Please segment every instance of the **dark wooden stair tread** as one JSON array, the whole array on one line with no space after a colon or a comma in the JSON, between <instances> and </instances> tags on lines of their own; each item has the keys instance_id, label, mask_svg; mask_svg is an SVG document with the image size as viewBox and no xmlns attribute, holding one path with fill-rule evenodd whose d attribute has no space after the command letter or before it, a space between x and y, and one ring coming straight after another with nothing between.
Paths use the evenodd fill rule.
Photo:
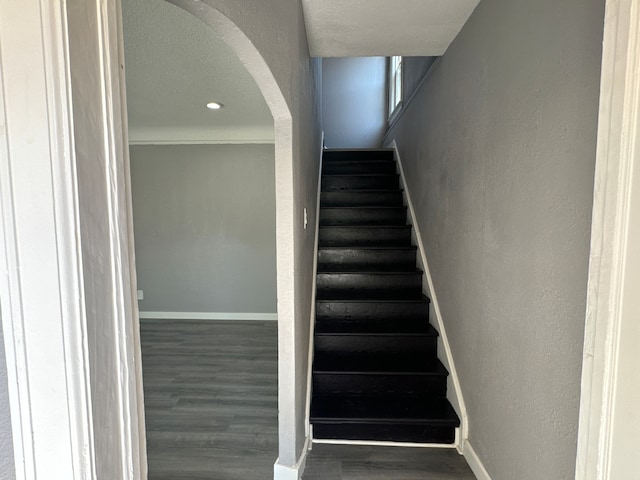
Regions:
<instances>
[{"instance_id":1,"label":"dark wooden stair tread","mask_svg":"<svg viewBox=\"0 0 640 480\"><path fill-rule=\"evenodd\" d=\"M427 398L420 396L413 397L338 395L317 395L311 407L311 421L316 422L369 423L424 424L457 427L460 423L459 418L446 398Z\"/></svg>"},{"instance_id":2,"label":"dark wooden stair tread","mask_svg":"<svg viewBox=\"0 0 640 480\"><path fill-rule=\"evenodd\" d=\"M324 354L314 358L313 368L313 372L338 373L383 374L408 374L442 375L447 376L449 372L439 360L435 359L422 359L422 361L412 358L396 358L384 357L377 359L366 356L348 355L344 356L328 355Z\"/></svg>"},{"instance_id":3,"label":"dark wooden stair tread","mask_svg":"<svg viewBox=\"0 0 640 480\"><path fill-rule=\"evenodd\" d=\"M452 444L455 440L455 428L459 426L459 419L446 398L448 372L437 356L438 333L429 322L429 299L422 294L423 272L417 268L417 248L412 245L412 226L407 224L407 212L393 150L324 150L321 182L316 303L316 319L312 373L311 421L314 426L314 437L328 439L390 441Z\"/></svg>"}]
</instances>

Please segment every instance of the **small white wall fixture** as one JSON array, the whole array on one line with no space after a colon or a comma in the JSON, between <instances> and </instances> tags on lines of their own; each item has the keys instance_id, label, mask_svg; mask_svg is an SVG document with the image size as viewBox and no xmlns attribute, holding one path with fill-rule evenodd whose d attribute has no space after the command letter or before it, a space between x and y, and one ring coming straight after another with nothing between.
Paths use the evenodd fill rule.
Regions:
<instances>
[{"instance_id":1,"label":"small white wall fixture","mask_svg":"<svg viewBox=\"0 0 640 480\"><path fill-rule=\"evenodd\" d=\"M608 0L606 4L598 140L595 177L590 263L583 361L582 387L575 480L629 480L638 478L640 463L638 459L640 422L640 347L640 300L638 296L640 283L640 137L640 0Z\"/></svg>"}]
</instances>

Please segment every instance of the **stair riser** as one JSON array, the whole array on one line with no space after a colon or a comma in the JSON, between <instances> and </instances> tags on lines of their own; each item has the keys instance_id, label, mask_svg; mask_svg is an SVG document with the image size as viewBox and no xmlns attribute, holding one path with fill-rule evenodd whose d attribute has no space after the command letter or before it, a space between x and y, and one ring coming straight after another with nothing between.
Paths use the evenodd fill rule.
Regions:
<instances>
[{"instance_id":1,"label":"stair riser","mask_svg":"<svg viewBox=\"0 0 640 480\"><path fill-rule=\"evenodd\" d=\"M391 150L335 150L331 151L325 151L323 154L323 163L328 163L336 161L383 161L381 160L390 161L394 160L394 152Z\"/></svg>"},{"instance_id":2,"label":"stair riser","mask_svg":"<svg viewBox=\"0 0 640 480\"><path fill-rule=\"evenodd\" d=\"M397 175L385 175L377 176L355 175L353 176L323 176L321 182L321 191L327 191L340 190L385 189L390 190L399 188L399 181Z\"/></svg>"},{"instance_id":3,"label":"stair riser","mask_svg":"<svg viewBox=\"0 0 640 480\"><path fill-rule=\"evenodd\" d=\"M415 268L416 262L416 251L412 249L408 250L383 250L331 249L320 249L318 253L318 271L364 271L368 270L379 271L406 271Z\"/></svg>"},{"instance_id":4,"label":"stair riser","mask_svg":"<svg viewBox=\"0 0 640 480\"><path fill-rule=\"evenodd\" d=\"M436 427L417 425L382 425L375 423L317 423L313 422L313 438L320 439L384 441L450 444L455 441L455 428L449 427Z\"/></svg>"},{"instance_id":5,"label":"stair riser","mask_svg":"<svg viewBox=\"0 0 640 480\"><path fill-rule=\"evenodd\" d=\"M353 162L331 162L323 163L323 169L322 173L325 175L348 174L346 175L357 174L396 174L396 164L392 161L384 162L380 161L374 162L369 161Z\"/></svg>"},{"instance_id":6,"label":"stair riser","mask_svg":"<svg viewBox=\"0 0 640 480\"><path fill-rule=\"evenodd\" d=\"M316 320L319 324L325 320L347 321L365 324L369 322L407 322L414 321L427 323L429 318L429 305L425 302L413 302L409 303L399 302L390 303L378 302L345 302L336 301L332 302L316 302Z\"/></svg>"},{"instance_id":7,"label":"stair riser","mask_svg":"<svg viewBox=\"0 0 640 480\"><path fill-rule=\"evenodd\" d=\"M415 395L441 397L446 396L447 380L446 376L440 375L379 375L351 373L347 374L319 373L313 372L313 393L319 394L385 395L393 394L404 395Z\"/></svg>"},{"instance_id":8,"label":"stair riser","mask_svg":"<svg viewBox=\"0 0 640 480\"><path fill-rule=\"evenodd\" d=\"M406 223L406 208L322 208L320 211L320 218L319 222L321 226L350 226L365 225L369 226L374 225L396 225L400 226Z\"/></svg>"},{"instance_id":9,"label":"stair riser","mask_svg":"<svg viewBox=\"0 0 640 480\"><path fill-rule=\"evenodd\" d=\"M426 333L430 330L427 318L416 320L406 320L391 316L390 317L369 319L346 319L343 317L332 318L322 317L316 317L316 323L315 330L319 333L418 333Z\"/></svg>"},{"instance_id":10,"label":"stair riser","mask_svg":"<svg viewBox=\"0 0 640 480\"><path fill-rule=\"evenodd\" d=\"M317 291L319 299L328 299L335 295L340 298L347 294L358 296L365 295L369 298L406 298L421 294L421 275L416 273L406 274L359 274L337 273L318 273L317 278Z\"/></svg>"},{"instance_id":11,"label":"stair riser","mask_svg":"<svg viewBox=\"0 0 640 480\"><path fill-rule=\"evenodd\" d=\"M376 192L354 191L331 191L331 192L321 192L321 207L342 206L403 206L403 197L401 191L380 191Z\"/></svg>"},{"instance_id":12,"label":"stair riser","mask_svg":"<svg viewBox=\"0 0 640 480\"><path fill-rule=\"evenodd\" d=\"M356 228L320 228L319 235L319 246L407 246L411 244L411 231L410 227L395 228L379 228L373 229L362 227Z\"/></svg>"},{"instance_id":13,"label":"stair riser","mask_svg":"<svg viewBox=\"0 0 640 480\"><path fill-rule=\"evenodd\" d=\"M377 336L355 335L326 335L316 335L314 340L316 352L321 355L333 354L340 355L353 355L360 354L370 356L382 355L398 357L435 358L437 353L437 337L429 336L397 336L391 335Z\"/></svg>"}]
</instances>

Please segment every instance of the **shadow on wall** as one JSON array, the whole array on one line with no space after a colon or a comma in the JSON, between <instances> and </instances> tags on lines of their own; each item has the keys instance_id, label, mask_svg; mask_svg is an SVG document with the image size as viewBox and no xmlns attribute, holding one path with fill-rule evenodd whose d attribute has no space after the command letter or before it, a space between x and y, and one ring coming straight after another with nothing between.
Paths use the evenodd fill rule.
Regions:
<instances>
[{"instance_id":1,"label":"shadow on wall","mask_svg":"<svg viewBox=\"0 0 640 480\"><path fill-rule=\"evenodd\" d=\"M323 118L323 126L325 134L325 143L328 148L379 148L386 129L386 57L358 57L356 58L324 58L322 62Z\"/></svg>"}]
</instances>

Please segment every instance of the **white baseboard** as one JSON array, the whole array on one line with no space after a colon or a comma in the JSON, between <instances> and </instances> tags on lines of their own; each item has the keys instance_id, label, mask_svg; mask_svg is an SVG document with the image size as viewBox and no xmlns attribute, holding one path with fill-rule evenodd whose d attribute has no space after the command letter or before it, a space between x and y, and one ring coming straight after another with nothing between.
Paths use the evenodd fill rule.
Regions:
<instances>
[{"instance_id":1,"label":"white baseboard","mask_svg":"<svg viewBox=\"0 0 640 480\"><path fill-rule=\"evenodd\" d=\"M456 447L460 451L464 442L468 437L468 417L461 386L444 323L428 262L409 187L408 187L403 164L396 141L392 139L391 146L394 151L400 176L401 185L403 189L408 209L408 214L418 250L418 256L419 264L423 270L423 287L426 291L425 293L430 299L430 320L435 320L435 325L439 333L438 342L438 349L443 348L444 357L440 357L449 372L449 380L453 389L447 388L447 396L460 418L461 425L456 431Z\"/></svg>"},{"instance_id":2,"label":"white baseboard","mask_svg":"<svg viewBox=\"0 0 640 480\"><path fill-rule=\"evenodd\" d=\"M348 445L361 446L395 447L425 448L432 449L436 448L441 449L455 449L457 448L456 444L419 443L407 442L376 441L360 440L346 440L324 439L314 439L311 441L315 444Z\"/></svg>"},{"instance_id":3,"label":"white baseboard","mask_svg":"<svg viewBox=\"0 0 640 480\"><path fill-rule=\"evenodd\" d=\"M190 320L243 320L266 321L277 321L278 318L277 313L255 313L251 312L247 313L227 312L168 312L140 311L138 316L142 319L159 319Z\"/></svg>"},{"instance_id":4,"label":"white baseboard","mask_svg":"<svg viewBox=\"0 0 640 480\"><path fill-rule=\"evenodd\" d=\"M311 444L310 437L307 436L299 459L295 465L285 465L279 463L279 457L274 464L274 480L301 480L306 464L308 452L310 451Z\"/></svg>"},{"instance_id":5,"label":"white baseboard","mask_svg":"<svg viewBox=\"0 0 640 480\"><path fill-rule=\"evenodd\" d=\"M485 468L482 462L468 440L465 440L463 446L463 454L469 466L478 480L492 480Z\"/></svg>"}]
</instances>

